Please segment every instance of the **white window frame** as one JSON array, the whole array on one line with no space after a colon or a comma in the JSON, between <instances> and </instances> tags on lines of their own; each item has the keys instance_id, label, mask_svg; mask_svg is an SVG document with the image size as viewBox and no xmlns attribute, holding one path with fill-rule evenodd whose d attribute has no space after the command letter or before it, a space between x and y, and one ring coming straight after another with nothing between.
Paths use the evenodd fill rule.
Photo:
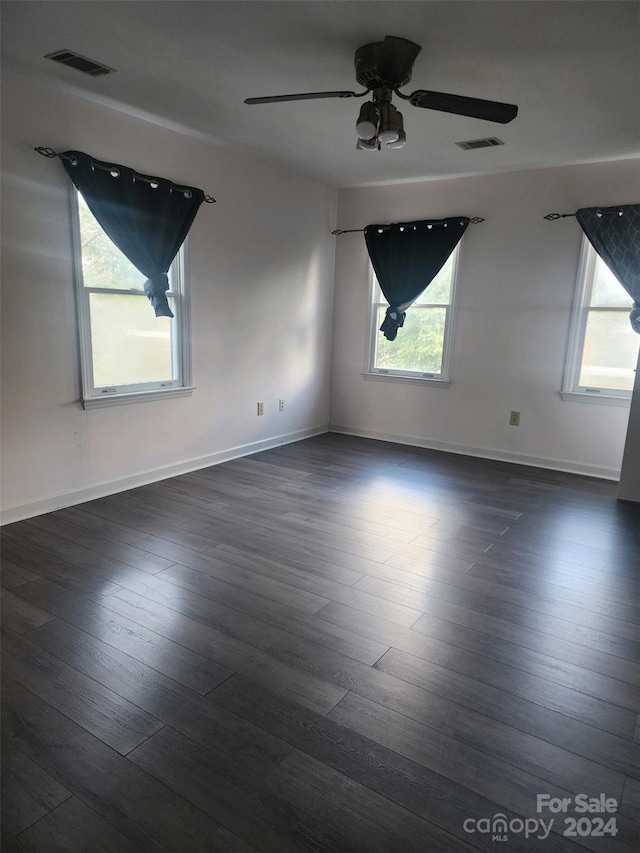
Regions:
<instances>
[{"instance_id":1,"label":"white window frame","mask_svg":"<svg viewBox=\"0 0 640 853\"><path fill-rule=\"evenodd\" d=\"M595 271L599 256L585 235L583 239L577 277L575 295L569 332L565 370L562 389L560 395L563 400L570 401L629 407L633 391L598 388L579 385L587 323L590 311L601 311L629 313L630 308L605 307L605 308L591 307L590 303L595 281Z\"/></svg>"},{"instance_id":2,"label":"white window frame","mask_svg":"<svg viewBox=\"0 0 640 853\"><path fill-rule=\"evenodd\" d=\"M453 331L457 301L457 282L460 259L461 243L459 242L451 254L452 268L450 298L448 303L422 303L425 308L434 307L446 309L443 344L442 368L440 373L428 373L417 371L389 369L376 367L375 362L379 330L378 321L378 308L387 304L385 299L379 300L375 297L381 294L373 266L369 262L369 333L367 342L366 365L362 375L366 379L425 384L448 388L451 384L451 371L453 347ZM397 334L403 334L401 328ZM407 310L414 310L413 305Z\"/></svg>"},{"instance_id":3,"label":"white window frame","mask_svg":"<svg viewBox=\"0 0 640 853\"><path fill-rule=\"evenodd\" d=\"M178 252L168 273L170 288L166 295L173 300L174 317L171 321L173 370L174 378L156 382L115 386L94 386L90 309L90 294L95 293L112 293L120 295L135 295L148 301L146 296L138 290L87 287L84 285L78 191L73 187L70 192L76 309L79 342L81 377L81 402L84 409L89 409L144 401L162 398L186 396L191 394L194 389L191 385L190 318L188 294L188 256L186 239ZM152 307L148 303L148 310L153 311Z\"/></svg>"}]
</instances>

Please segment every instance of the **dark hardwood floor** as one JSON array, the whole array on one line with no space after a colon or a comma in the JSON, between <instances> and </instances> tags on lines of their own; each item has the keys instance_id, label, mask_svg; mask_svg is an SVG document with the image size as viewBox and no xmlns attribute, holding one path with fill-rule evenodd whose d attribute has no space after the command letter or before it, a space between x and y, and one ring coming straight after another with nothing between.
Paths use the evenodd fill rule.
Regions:
<instances>
[{"instance_id":1,"label":"dark hardwood floor","mask_svg":"<svg viewBox=\"0 0 640 853\"><path fill-rule=\"evenodd\" d=\"M640 507L615 500L616 485L601 480L329 434L4 527L3 534L3 771L3 851L136 851L188 853L451 853L478 850L638 853L640 844ZM570 801L566 811L537 810L539 794ZM599 795L617 802L606 812L594 810ZM587 795L592 811L579 812L577 795Z\"/></svg>"}]
</instances>

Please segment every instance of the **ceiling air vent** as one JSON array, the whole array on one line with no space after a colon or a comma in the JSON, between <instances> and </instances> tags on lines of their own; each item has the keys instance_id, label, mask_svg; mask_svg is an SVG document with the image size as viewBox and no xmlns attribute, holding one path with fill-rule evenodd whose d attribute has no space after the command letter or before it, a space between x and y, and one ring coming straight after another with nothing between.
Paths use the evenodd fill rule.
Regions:
<instances>
[{"instance_id":1,"label":"ceiling air vent","mask_svg":"<svg viewBox=\"0 0 640 853\"><path fill-rule=\"evenodd\" d=\"M495 137L487 138L454 143L464 150L470 150L504 145L504 142Z\"/></svg>"},{"instance_id":2,"label":"ceiling air vent","mask_svg":"<svg viewBox=\"0 0 640 853\"><path fill-rule=\"evenodd\" d=\"M115 72L115 69L106 66L68 50L59 50L44 57L68 66L94 77L101 76Z\"/></svg>"}]
</instances>

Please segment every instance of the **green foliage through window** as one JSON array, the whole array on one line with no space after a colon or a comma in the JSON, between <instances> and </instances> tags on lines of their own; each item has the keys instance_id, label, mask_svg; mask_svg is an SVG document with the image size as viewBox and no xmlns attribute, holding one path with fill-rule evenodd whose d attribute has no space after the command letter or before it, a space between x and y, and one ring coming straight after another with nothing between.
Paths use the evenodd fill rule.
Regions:
<instances>
[{"instance_id":1,"label":"green foliage through window","mask_svg":"<svg viewBox=\"0 0 640 853\"><path fill-rule=\"evenodd\" d=\"M84 286L88 288L106 288L143 291L146 278L118 249L103 230L93 215L80 194L78 194L78 205L80 224L83 278Z\"/></svg>"},{"instance_id":2,"label":"green foliage through window","mask_svg":"<svg viewBox=\"0 0 640 853\"><path fill-rule=\"evenodd\" d=\"M429 307L413 306L407 313L404 326L400 329L396 341L389 341L378 331L376 368L433 373L440 373L442 366L443 348L446 311L445 307ZM378 306L378 330L384 318L386 307Z\"/></svg>"}]
</instances>

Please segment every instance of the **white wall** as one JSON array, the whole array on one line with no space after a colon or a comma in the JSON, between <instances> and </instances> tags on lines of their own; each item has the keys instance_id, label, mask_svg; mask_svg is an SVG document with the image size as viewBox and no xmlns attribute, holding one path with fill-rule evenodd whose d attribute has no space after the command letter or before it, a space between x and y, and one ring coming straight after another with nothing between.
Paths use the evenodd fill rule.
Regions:
<instances>
[{"instance_id":1,"label":"white wall","mask_svg":"<svg viewBox=\"0 0 640 853\"><path fill-rule=\"evenodd\" d=\"M618 492L618 497L623 500L632 501L640 503L640 353L639 355L634 384L634 390L623 457L623 463Z\"/></svg>"},{"instance_id":2,"label":"white wall","mask_svg":"<svg viewBox=\"0 0 640 853\"><path fill-rule=\"evenodd\" d=\"M165 128L35 83L6 75L3 84L3 302L2 367L3 507L8 521L219 459L234 448L260 447L280 436L297 437L326 428L328 422L332 298L335 238L329 232L335 225L336 191ZM193 341L193 382L198 388L191 397L83 411L78 401L80 391L68 205L68 180L59 160L46 160L32 150L37 145L79 150L201 188L216 197L217 205L202 205L189 236ZM256 417L256 401L265 401L265 416ZM278 413L277 398L286 399L285 412Z\"/></svg>"},{"instance_id":3,"label":"white wall","mask_svg":"<svg viewBox=\"0 0 640 853\"><path fill-rule=\"evenodd\" d=\"M339 236L336 254L331 424L336 430L616 478L619 474L629 411L625 408L562 401L558 393L562 384L567 337L582 235L574 218L549 223L542 218L549 212L570 213L582 206L637 202L639 185L638 161L624 161L407 184L341 190L339 197L339 228L348 229L375 223L464 215L485 217L486 222L469 226L461 246L451 388L447 389L363 379L366 352L369 289L368 258L362 234ZM509 410L522 412L520 427L508 426ZM479 159L492 153L480 151L471 154Z\"/></svg>"}]
</instances>

